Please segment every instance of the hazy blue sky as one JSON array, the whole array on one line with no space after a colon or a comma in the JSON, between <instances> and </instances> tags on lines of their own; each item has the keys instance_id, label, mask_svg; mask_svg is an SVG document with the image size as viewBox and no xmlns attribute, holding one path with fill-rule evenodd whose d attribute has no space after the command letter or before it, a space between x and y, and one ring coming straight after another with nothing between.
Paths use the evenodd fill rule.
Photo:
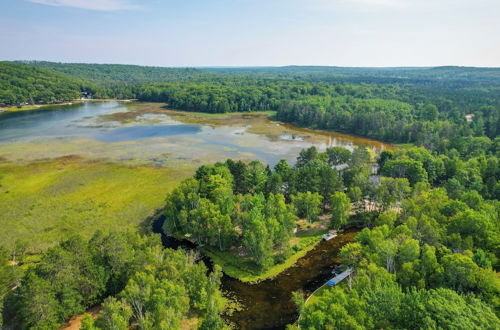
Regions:
<instances>
[{"instance_id":1,"label":"hazy blue sky","mask_svg":"<svg viewBox=\"0 0 500 330\"><path fill-rule=\"evenodd\" d=\"M416 66L449 65L500 66L500 0L0 0L0 60L31 59L71 62L121 63L168 66L249 66L298 64L352 66Z\"/></svg>"}]
</instances>

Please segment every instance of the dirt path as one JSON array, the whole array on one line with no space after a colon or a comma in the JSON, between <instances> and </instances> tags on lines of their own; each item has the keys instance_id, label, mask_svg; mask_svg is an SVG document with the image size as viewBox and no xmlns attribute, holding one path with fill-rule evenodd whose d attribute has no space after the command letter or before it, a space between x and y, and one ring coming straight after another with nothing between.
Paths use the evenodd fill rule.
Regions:
<instances>
[{"instance_id":1,"label":"dirt path","mask_svg":"<svg viewBox=\"0 0 500 330\"><path fill-rule=\"evenodd\" d=\"M95 319L99 313L101 309L100 305L96 306L95 306L88 310L84 313L76 316L72 318L67 322L63 324L60 328L62 330L76 330L80 329L81 325L81 322L83 318L85 313L91 314Z\"/></svg>"}]
</instances>

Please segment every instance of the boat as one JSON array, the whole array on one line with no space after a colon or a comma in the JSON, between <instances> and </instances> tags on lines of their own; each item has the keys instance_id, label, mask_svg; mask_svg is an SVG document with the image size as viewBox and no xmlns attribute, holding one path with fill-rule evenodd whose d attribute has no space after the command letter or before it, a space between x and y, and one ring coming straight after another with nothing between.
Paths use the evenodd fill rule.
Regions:
<instances>
[{"instance_id":1,"label":"boat","mask_svg":"<svg viewBox=\"0 0 500 330\"><path fill-rule=\"evenodd\" d=\"M330 230L330 231L322 236L323 240L327 241L335 237L337 237L337 235L338 235L336 230Z\"/></svg>"}]
</instances>

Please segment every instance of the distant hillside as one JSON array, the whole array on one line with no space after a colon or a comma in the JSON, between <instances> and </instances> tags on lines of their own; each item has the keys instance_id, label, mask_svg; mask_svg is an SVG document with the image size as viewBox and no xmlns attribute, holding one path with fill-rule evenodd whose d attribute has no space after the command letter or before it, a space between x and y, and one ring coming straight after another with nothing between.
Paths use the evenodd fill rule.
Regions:
<instances>
[{"instance_id":1,"label":"distant hillside","mask_svg":"<svg viewBox=\"0 0 500 330\"><path fill-rule=\"evenodd\" d=\"M143 83L166 82L207 77L213 75L208 72L192 68L170 68L132 65L110 64L93 64L71 63L60 63L40 61L29 61L24 63L41 68L45 68L69 75L76 78L88 80L98 84L123 83L130 83L137 84Z\"/></svg>"},{"instance_id":2,"label":"distant hillside","mask_svg":"<svg viewBox=\"0 0 500 330\"><path fill-rule=\"evenodd\" d=\"M269 78L289 78L319 80L328 80L360 82L386 82L391 83L404 81L412 83L421 83L427 81L432 81L436 83L446 81L475 83L480 82L496 83L500 84L500 68L488 68L466 67L451 66L433 67L391 67L385 68L353 67L317 66L286 66L282 67L234 67L206 68L206 70L215 73L227 75L248 75Z\"/></svg>"},{"instance_id":3,"label":"distant hillside","mask_svg":"<svg viewBox=\"0 0 500 330\"><path fill-rule=\"evenodd\" d=\"M257 109L276 109L282 100L299 98L306 94L324 93L322 83L327 83L332 88L343 89L333 85L342 84L350 86L376 86L366 98L392 99L416 105L429 102L447 110L451 110L444 104L451 101L456 109L468 113L485 104L497 106L500 101L498 94L500 90L500 68L446 67L415 67L369 68L312 66L208 68L170 68L112 64L59 63L39 61L24 62L1 62L0 75L0 104L10 105L20 103L55 103L80 97L82 91L90 92L93 98L139 99L144 101L161 101L178 108L204 111L209 108L211 112L246 111ZM363 88L357 88L358 95Z\"/></svg>"},{"instance_id":4,"label":"distant hillside","mask_svg":"<svg viewBox=\"0 0 500 330\"><path fill-rule=\"evenodd\" d=\"M59 103L81 97L81 92L85 90L91 91L91 85L82 81L54 71L43 68L39 68L19 63L5 62L0 62L0 105L15 105L20 103L43 104Z\"/></svg>"},{"instance_id":5,"label":"distant hillside","mask_svg":"<svg viewBox=\"0 0 500 330\"><path fill-rule=\"evenodd\" d=\"M485 68L452 66L430 67L395 67L381 68L359 67L313 66L254 67L217 67L195 68L171 68L133 65L109 64L63 63L40 61L17 62L41 68L49 69L83 80L90 81L101 86L124 84L132 85L182 81L195 81L220 80L227 76L238 76L268 79L285 79L348 83L399 83L422 85L442 85L460 87L483 85L500 85L500 68Z\"/></svg>"}]
</instances>

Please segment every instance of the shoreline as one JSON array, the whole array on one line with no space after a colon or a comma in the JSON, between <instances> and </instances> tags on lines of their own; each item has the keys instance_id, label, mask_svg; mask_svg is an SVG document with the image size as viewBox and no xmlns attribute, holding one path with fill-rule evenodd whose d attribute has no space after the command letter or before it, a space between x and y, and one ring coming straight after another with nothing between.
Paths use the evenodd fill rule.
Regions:
<instances>
[{"instance_id":1,"label":"shoreline","mask_svg":"<svg viewBox=\"0 0 500 330\"><path fill-rule=\"evenodd\" d=\"M34 110L42 110L46 108L63 106L72 105L78 104L86 102L130 102L137 101L134 99L77 99L69 101L59 103L49 104L41 104L27 105L19 107L18 106L4 107L0 107L0 113L10 113L23 111Z\"/></svg>"},{"instance_id":2,"label":"shoreline","mask_svg":"<svg viewBox=\"0 0 500 330\"><path fill-rule=\"evenodd\" d=\"M276 112L272 111L233 112L221 113L212 113L172 109L168 107L165 103L159 102L144 102L137 99L116 99L111 98L107 99L78 99L62 103L52 104L44 104L24 106L20 108L15 107L0 107L0 114L12 113L30 110L41 110L52 107L60 107L88 102L121 102L130 103L134 102L156 104L163 104L162 110L173 114L180 117L190 117L198 118L197 122L206 120L208 125L210 120L223 120L229 118L234 118L252 116L265 116L270 120L283 127L302 131L307 136L310 134L321 134L327 136L333 134L338 138L349 140L356 139L361 144L373 147L380 150L393 150L406 144L397 143L375 139L370 137L359 135L355 133L334 130L318 129L305 127L291 122L283 122L275 118ZM191 118L188 122L192 122Z\"/></svg>"}]
</instances>

